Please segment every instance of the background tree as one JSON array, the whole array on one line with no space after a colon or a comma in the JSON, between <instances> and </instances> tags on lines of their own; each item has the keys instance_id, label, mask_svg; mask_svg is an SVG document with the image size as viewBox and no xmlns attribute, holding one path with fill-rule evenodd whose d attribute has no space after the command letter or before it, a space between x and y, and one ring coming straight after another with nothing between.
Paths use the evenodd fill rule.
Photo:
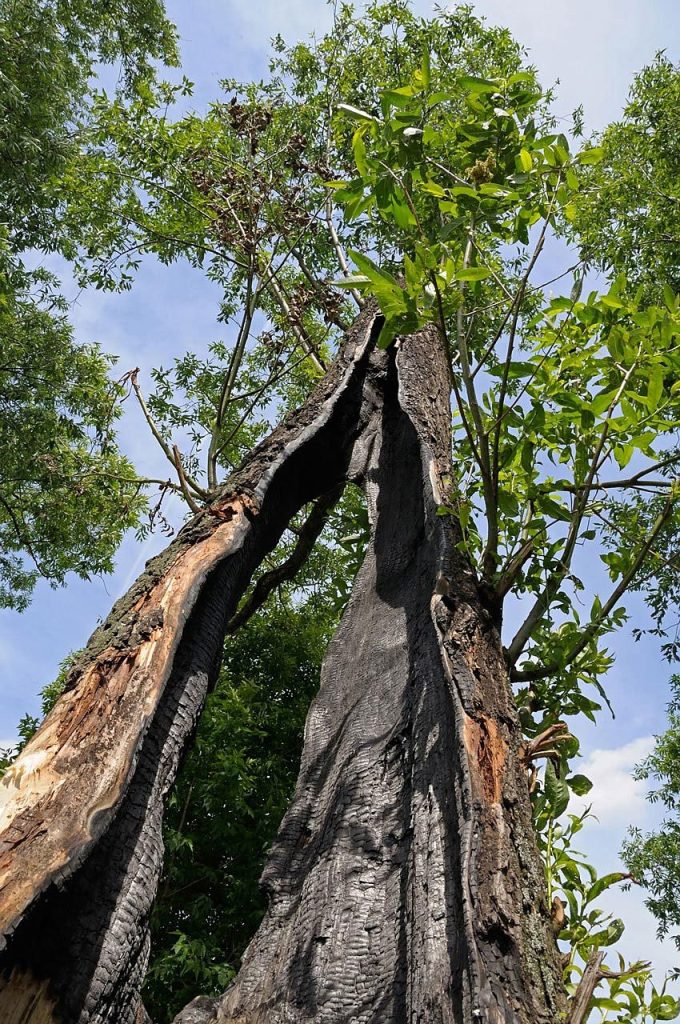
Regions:
<instances>
[{"instance_id":1,"label":"background tree","mask_svg":"<svg viewBox=\"0 0 680 1024\"><path fill-rule=\"evenodd\" d=\"M116 449L113 428L122 391L109 380L111 362L95 348L75 345L55 277L36 264L41 253L72 253L72 247L59 225L59 211L69 199L55 183L78 151L80 134L90 115L93 74L98 64L119 64L119 96L132 95L153 77L153 61L176 62L175 34L158 0L103 5L89 0L73 3L4 0L0 5L0 46L3 56L0 84L0 402L3 463L0 475L0 605L24 608L39 575L60 584L69 570L83 577L112 569L112 558L126 529L137 522L143 503L131 464Z\"/></svg>"},{"instance_id":2,"label":"background tree","mask_svg":"<svg viewBox=\"0 0 680 1024\"><path fill-rule=\"evenodd\" d=\"M650 891L647 906L659 921L659 935L666 935L680 924L680 905L678 899L678 865L680 861L680 830L679 807L680 779L678 775L680 763L680 729L679 680L675 675L672 680L673 698L668 706L669 725L667 730L657 737L653 751L637 768L635 777L653 782L657 786L647 795L651 802L663 804L665 814L661 827L647 834L638 828L632 828L623 850L623 857L629 869ZM674 942L680 947L680 935L673 934Z\"/></svg>"}]
</instances>

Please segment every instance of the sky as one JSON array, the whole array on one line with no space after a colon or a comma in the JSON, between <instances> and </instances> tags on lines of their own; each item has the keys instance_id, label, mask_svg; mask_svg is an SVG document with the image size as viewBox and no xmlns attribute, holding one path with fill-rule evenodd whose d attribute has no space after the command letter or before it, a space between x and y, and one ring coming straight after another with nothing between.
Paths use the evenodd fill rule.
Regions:
<instances>
[{"instance_id":1,"label":"sky","mask_svg":"<svg viewBox=\"0 0 680 1024\"><path fill-rule=\"evenodd\" d=\"M556 113L568 124L573 110L583 103L587 128L598 131L621 112L633 75L663 48L676 62L680 57L680 5L677 0L481 0L472 6L491 22L506 25L527 49L546 87L557 83ZM605 684L617 714L614 720L603 712L596 728L582 728L584 759L578 768L596 783L589 799L600 823L584 830L581 846L602 873L618 869L618 848L629 824L652 828L659 814L645 798L645 785L632 779L631 770L651 748L654 734L664 730L669 671L652 639L633 643L630 625L617 640L617 661ZM183 264L165 268L149 259L143 263L132 291L118 296L77 290L61 267L65 290L72 300L71 314L78 339L100 342L104 350L118 355L118 373L140 366L140 384L149 387L149 371L190 349L201 353L214 339L230 340L227 329L216 321L218 292L200 273ZM61 659L84 644L95 626L143 568L144 562L166 543L159 535L141 545L129 535L118 552L116 572L106 579L70 580L65 589L53 590L41 582L31 607L23 614L0 611L0 747L13 743L19 718L26 713L39 714L39 689L55 677ZM193 104L198 111L219 95L218 80L230 77L248 79L266 76L269 40L280 32L288 42L329 28L333 10L321 0L169 0L168 11L180 32L184 71L195 84ZM634 888L628 893L614 893L608 898L612 910L629 923L620 950L631 959L652 959L661 970L675 966L679 958L673 944L655 942L655 922L643 906L643 895ZM121 442L142 475L168 474L149 440L144 423L130 401L122 425ZM434 12L432 3L414 2L414 9L425 16ZM645 608L631 601L633 618Z\"/></svg>"}]
</instances>

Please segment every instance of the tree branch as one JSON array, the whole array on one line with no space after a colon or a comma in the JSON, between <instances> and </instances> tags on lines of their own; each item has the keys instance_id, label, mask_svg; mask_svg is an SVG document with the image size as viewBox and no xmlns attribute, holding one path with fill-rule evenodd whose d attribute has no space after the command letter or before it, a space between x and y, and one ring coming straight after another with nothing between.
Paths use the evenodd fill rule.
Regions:
<instances>
[{"instance_id":1,"label":"tree branch","mask_svg":"<svg viewBox=\"0 0 680 1024\"><path fill-rule=\"evenodd\" d=\"M332 218L332 204L329 196L327 197L325 207L326 221L331 239L343 276L350 277L350 271L349 266ZM356 288L350 288L349 292L357 304L358 308L363 308L364 304L364 300Z\"/></svg>"},{"instance_id":2,"label":"tree branch","mask_svg":"<svg viewBox=\"0 0 680 1024\"><path fill-rule=\"evenodd\" d=\"M569 1024L585 1024L591 1008L591 1001L596 987L605 976L601 969L602 962L606 953L602 951L597 951L590 956L570 1006Z\"/></svg>"},{"instance_id":3,"label":"tree branch","mask_svg":"<svg viewBox=\"0 0 680 1024\"><path fill-rule=\"evenodd\" d=\"M539 668L510 673L513 681L532 681L547 677L570 664L580 655L626 591L642 566L654 542L668 520L673 508L674 498L672 493L667 499L653 526L633 562L602 607L599 615L583 631L579 639L565 659L559 663L554 662Z\"/></svg>"},{"instance_id":4,"label":"tree branch","mask_svg":"<svg viewBox=\"0 0 680 1024\"><path fill-rule=\"evenodd\" d=\"M640 350L624 375L616 394L610 404L600 437L594 453L586 480L573 511L558 570L553 573L506 651L506 657L510 667L514 666L537 624L550 606L569 570L578 538L580 528L592 489L594 479L600 467L600 458L608 436L611 417L635 368Z\"/></svg>"},{"instance_id":5,"label":"tree branch","mask_svg":"<svg viewBox=\"0 0 680 1024\"><path fill-rule=\"evenodd\" d=\"M231 634L246 623L264 603L274 588L284 582L292 579L306 561L326 523L330 512L340 498L344 488L344 484L335 488L316 501L308 518L300 529L297 542L290 556L280 565L261 576L249 597L229 621L226 628L227 633Z\"/></svg>"},{"instance_id":6,"label":"tree branch","mask_svg":"<svg viewBox=\"0 0 680 1024\"><path fill-rule=\"evenodd\" d=\"M217 485L217 454L219 434L222 427L225 412L242 362L260 291L259 287L253 291L254 269L251 261L248 271L244 309L236 344L234 348L223 384L218 405L214 428L212 431L207 458L208 485L210 490L214 490Z\"/></svg>"},{"instance_id":7,"label":"tree branch","mask_svg":"<svg viewBox=\"0 0 680 1024\"><path fill-rule=\"evenodd\" d=\"M177 463L172 450L163 437L153 418L136 379L140 368L136 368L128 374L130 382L146 421L154 437L170 463L177 471ZM199 486L192 476L188 475L182 470L184 486L180 477L180 484L184 492L184 488L187 484L195 494L204 500L208 499L208 492Z\"/></svg>"}]
</instances>

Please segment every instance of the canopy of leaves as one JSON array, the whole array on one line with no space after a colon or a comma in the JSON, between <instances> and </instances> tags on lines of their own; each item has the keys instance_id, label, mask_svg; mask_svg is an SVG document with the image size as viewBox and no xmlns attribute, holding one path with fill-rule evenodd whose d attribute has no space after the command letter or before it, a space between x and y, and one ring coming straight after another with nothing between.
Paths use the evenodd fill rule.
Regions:
<instances>
[{"instance_id":1,"label":"canopy of leaves","mask_svg":"<svg viewBox=\"0 0 680 1024\"><path fill-rule=\"evenodd\" d=\"M0 70L0 222L9 232L14 252L53 241L55 197L51 182L77 147L77 128L86 111L92 76L97 62L113 63L119 60L122 80L129 91L149 76L154 60L176 61L175 31L166 18L161 0L110 0L106 4L95 0L0 0L0 51L3 55Z\"/></svg>"},{"instance_id":2,"label":"canopy of leaves","mask_svg":"<svg viewBox=\"0 0 680 1024\"><path fill-rule=\"evenodd\" d=\"M646 905L659 921L659 936L665 936L673 929L679 930L672 932L675 944L680 951L680 901L678 895L680 891L680 676L675 675L671 681L673 696L668 706L668 729L656 738L654 749L636 770L636 777L657 785L648 795L651 801L662 805L665 811L664 819L659 829L645 834L638 828L632 828L623 850L623 857L628 868L651 893Z\"/></svg>"},{"instance_id":3,"label":"canopy of leaves","mask_svg":"<svg viewBox=\"0 0 680 1024\"><path fill-rule=\"evenodd\" d=\"M126 528L137 522L142 505L132 467L116 450L113 428L122 391L108 381L110 363L96 348L79 346L73 338L55 279L43 270L28 270L20 256L29 249L68 251L56 211L67 199L54 183L78 150L79 133L88 117L92 75L98 62L120 64L121 94L136 92L153 74L153 61L176 61L174 31L159 0L115 0L105 4L90 0L0 0L0 444L4 453L0 470L0 605L24 608L38 575L60 584L69 570L83 577L112 569L112 557Z\"/></svg>"},{"instance_id":4,"label":"canopy of leaves","mask_svg":"<svg viewBox=\"0 0 680 1024\"><path fill-rule=\"evenodd\" d=\"M591 168L579 205L576 221L584 259L602 269L624 271L631 282L643 285L647 295L658 300L665 282L676 292L680 291L680 148L677 111L680 106L680 69L662 53L636 76L622 119L610 125L598 140L602 153L602 162Z\"/></svg>"},{"instance_id":5,"label":"canopy of leaves","mask_svg":"<svg viewBox=\"0 0 680 1024\"><path fill-rule=\"evenodd\" d=\"M38 576L60 584L70 570L84 578L113 569L112 559L124 531L136 522L143 506L131 464L116 449L113 432L121 389L109 381L110 362L95 348L75 344L67 321L60 311L42 307L22 292L0 295L0 448L3 454L0 470L0 606L24 608Z\"/></svg>"}]
</instances>

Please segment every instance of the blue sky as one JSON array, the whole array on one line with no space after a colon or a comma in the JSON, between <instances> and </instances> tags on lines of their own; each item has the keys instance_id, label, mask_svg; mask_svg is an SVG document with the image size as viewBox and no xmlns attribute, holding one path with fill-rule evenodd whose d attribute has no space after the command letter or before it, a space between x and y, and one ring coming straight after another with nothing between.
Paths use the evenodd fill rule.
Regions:
<instances>
[{"instance_id":1,"label":"blue sky","mask_svg":"<svg viewBox=\"0 0 680 1024\"><path fill-rule=\"evenodd\" d=\"M673 0L482 0L474 8L491 21L507 25L527 48L546 86L559 81L555 111L568 122L575 107L583 102L588 128L599 129L620 113L633 75L662 48L675 60L680 59L680 6ZM617 662L606 684L617 714L615 721L603 713L596 728L581 729L585 754L582 770L596 781L592 803L601 823L587 831L582 844L603 872L616 869L621 838L630 823L648 827L656 820L654 809L644 800L644 786L632 780L630 769L650 748L653 734L663 729L669 670L651 639L634 644L628 627L616 641ZM77 293L64 269L65 289L73 300L72 317L79 339L100 342L105 350L117 354L120 373L139 365L141 385L148 387L150 369L189 349L202 352L213 339L230 340L227 328L217 323L217 290L201 274L184 265L162 267L150 260L144 263L131 293L111 296L95 292ZM0 746L11 744L20 715L38 712L38 690L55 676L60 659L83 644L116 597L126 590L152 553L166 543L161 536L140 545L130 535L119 552L113 576L88 582L72 579L66 588L55 591L41 584L27 613L0 612ZM193 105L200 110L217 94L220 78L252 78L266 75L269 39L279 31L288 41L327 29L333 12L322 0L169 0L169 15L179 26L185 73L196 83ZM644 909L640 892L611 896L612 908L629 922L621 949L632 959L652 959L661 967L671 967L679 960L672 943L656 944L653 920ZM122 424L122 443L141 473L168 475L131 401ZM433 12L432 3L414 2L414 8L423 15ZM645 609L629 601L633 617Z\"/></svg>"}]
</instances>

